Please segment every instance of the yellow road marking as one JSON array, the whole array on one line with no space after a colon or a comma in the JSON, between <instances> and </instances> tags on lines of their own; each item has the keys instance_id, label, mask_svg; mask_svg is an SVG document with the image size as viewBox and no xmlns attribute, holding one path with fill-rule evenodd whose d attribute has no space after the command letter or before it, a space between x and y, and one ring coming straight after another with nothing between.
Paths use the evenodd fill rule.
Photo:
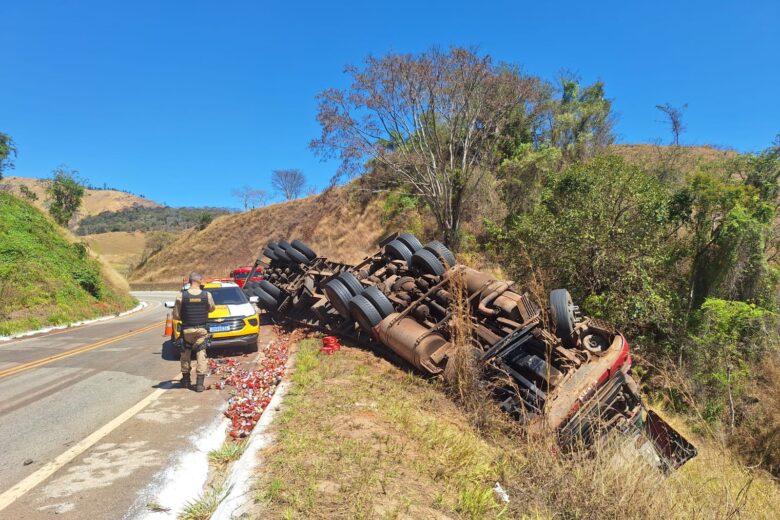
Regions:
<instances>
[{"instance_id":1,"label":"yellow road marking","mask_svg":"<svg viewBox=\"0 0 780 520\"><path fill-rule=\"evenodd\" d=\"M62 359L99 348L123 339L152 330L154 328L160 326L161 322L156 322L139 329L91 344L86 345L67 351L63 352L23 364L8 368L4 370L0 371L0 378L6 377L34 368Z\"/></svg>"},{"instance_id":2,"label":"yellow road marking","mask_svg":"<svg viewBox=\"0 0 780 520\"><path fill-rule=\"evenodd\" d=\"M151 393L139 402L81 441L0 495L0 512L56 472L65 465L69 463L119 426L135 415L167 390L160 388Z\"/></svg>"},{"instance_id":3,"label":"yellow road marking","mask_svg":"<svg viewBox=\"0 0 780 520\"><path fill-rule=\"evenodd\" d=\"M68 325L61 328L57 327L48 332L42 332L9 340L8 342L0 343L0 346L12 345L26 341L33 340L65 333L72 332L79 329L95 325L99 325L126 319L132 317L136 317L140 314L154 310L161 306L160 302L153 301L147 303L147 307L136 312L134 312L118 317L107 320L90 322L79 325ZM158 305L152 305L156 303Z\"/></svg>"}]
</instances>

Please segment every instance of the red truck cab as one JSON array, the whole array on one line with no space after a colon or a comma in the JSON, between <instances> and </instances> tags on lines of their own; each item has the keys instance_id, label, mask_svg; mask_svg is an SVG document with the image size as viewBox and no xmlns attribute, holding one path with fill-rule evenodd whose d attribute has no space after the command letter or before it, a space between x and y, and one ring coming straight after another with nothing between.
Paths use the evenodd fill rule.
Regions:
<instances>
[{"instance_id":1,"label":"red truck cab","mask_svg":"<svg viewBox=\"0 0 780 520\"><path fill-rule=\"evenodd\" d=\"M236 268L230 272L230 277L239 287L243 287L246 282L249 275L252 270L252 266L242 266ZM263 280L262 272L262 268L258 267L254 275L251 280L253 282L258 282Z\"/></svg>"}]
</instances>

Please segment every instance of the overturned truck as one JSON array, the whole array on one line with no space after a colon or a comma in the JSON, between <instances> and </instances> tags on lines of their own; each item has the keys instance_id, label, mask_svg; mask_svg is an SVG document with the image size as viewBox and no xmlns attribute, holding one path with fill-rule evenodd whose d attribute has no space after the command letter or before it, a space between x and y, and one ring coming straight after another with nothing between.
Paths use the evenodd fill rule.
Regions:
<instances>
[{"instance_id":1,"label":"overturned truck","mask_svg":"<svg viewBox=\"0 0 780 520\"><path fill-rule=\"evenodd\" d=\"M248 279L252 280L255 271L263 269L265 280L245 284L244 292L259 299L259 304L277 320L308 325L360 344L389 350L418 370L434 376L443 374L455 348L453 339L454 319L467 320L473 352L492 396L504 411L523 423L556 431L562 446L587 445L606 434L616 432L628 437L632 446L653 465L665 471L677 468L696 455L695 448L654 412L644 406L636 383L630 375L631 359L627 339L607 323L581 315L566 289L554 289L549 296L547 321L542 308L512 282L492 279L489 275L456 263L453 253L437 240L423 245L413 234L394 234L381 241L377 252L355 265L335 262L319 256L301 240L268 242Z\"/></svg>"}]
</instances>

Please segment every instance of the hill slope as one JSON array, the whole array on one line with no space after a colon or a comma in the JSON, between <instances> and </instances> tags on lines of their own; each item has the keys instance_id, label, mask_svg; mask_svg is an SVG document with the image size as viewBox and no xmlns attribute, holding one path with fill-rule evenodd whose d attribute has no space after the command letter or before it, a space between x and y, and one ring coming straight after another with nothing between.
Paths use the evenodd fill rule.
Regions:
<instances>
[{"instance_id":1,"label":"hill slope","mask_svg":"<svg viewBox=\"0 0 780 520\"><path fill-rule=\"evenodd\" d=\"M268 240L295 237L305 241L320 255L325 255L334 260L355 261L360 259L377 244L384 232L381 222L381 202L374 199L365 206L351 199L350 186L335 188L321 195L265 207L238 214L217 217L204 231L185 230L177 240L130 273L129 280L133 282L171 282L180 280L183 275L192 270L198 270L207 275L226 275L234 267L253 263L260 249Z\"/></svg>"},{"instance_id":2,"label":"hill slope","mask_svg":"<svg viewBox=\"0 0 780 520\"><path fill-rule=\"evenodd\" d=\"M136 206L151 207L160 207L161 205L151 200L125 192L114 190L100 190L86 189L79 213L79 219L108 211L112 212L119 211ZM18 194L20 186L24 185L37 195L39 199L32 203L39 208L45 210L46 190L49 180L19 177L4 177L0 183L12 186L12 192Z\"/></svg>"},{"instance_id":3,"label":"hill slope","mask_svg":"<svg viewBox=\"0 0 780 520\"><path fill-rule=\"evenodd\" d=\"M0 336L44 326L68 323L121 311L130 307L134 302L123 279L107 266L93 257L87 247L76 241L43 213L30 204L5 192L0 192Z\"/></svg>"}]
</instances>

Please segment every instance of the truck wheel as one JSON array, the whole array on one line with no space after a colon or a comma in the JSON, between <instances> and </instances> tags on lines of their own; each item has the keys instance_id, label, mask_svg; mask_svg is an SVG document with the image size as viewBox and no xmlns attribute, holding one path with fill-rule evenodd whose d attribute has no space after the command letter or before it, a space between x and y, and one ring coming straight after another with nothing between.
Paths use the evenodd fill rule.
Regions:
<instances>
[{"instance_id":1,"label":"truck wheel","mask_svg":"<svg viewBox=\"0 0 780 520\"><path fill-rule=\"evenodd\" d=\"M396 239L400 241L406 245L409 250L414 253L423 248L422 243L418 240L416 236L410 233L401 233Z\"/></svg>"},{"instance_id":2,"label":"truck wheel","mask_svg":"<svg viewBox=\"0 0 780 520\"><path fill-rule=\"evenodd\" d=\"M310 263L310 260L302 253L289 244L285 246L281 246L289 258L296 263L307 265Z\"/></svg>"},{"instance_id":3,"label":"truck wheel","mask_svg":"<svg viewBox=\"0 0 780 520\"><path fill-rule=\"evenodd\" d=\"M366 332L371 332L373 328L381 322L382 318L378 311L370 301L362 295L357 295L349 302L349 306L352 316Z\"/></svg>"},{"instance_id":4,"label":"truck wheel","mask_svg":"<svg viewBox=\"0 0 780 520\"><path fill-rule=\"evenodd\" d=\"M436 255L427 249L421 249L415 253L412 257L410 265L423 274L429 274L437 276L441 276L445 271L443 264Z\"/></svg>"},{"instance_id":5,"label":"truck wheel","mask_svg":"<svg viewBox=\"0 0 780 520\"><path fill-rule=\"evenodd\" d=\"M340 279L332 279L326 283L323 290L331 305L342 317L347 318L351 317L348 305L353 296Z\"/></svg>"},{"instance_id":6,"label":"truck wheel","mask_svg":"<svg viewBox=\"0 0 780 520\"><path fill-rule=\"evenodd\" d=\"M263 280L257 283L259 288L271 296L278 301L282 293L281 289L274 285L270 282L266 280Z\"/></svg>"},{"instance_id":7,"label":"truck wheel","mask_svg":"<svg viewBox=\"0 0 780 520\"><path fill-rule=\"evenodd\" d=\"M571 296L568 290L564 289L555 289L550 292L549 300L551 321L556 335L560 338L564 346L568 348L574 348L576 345L574 337L575 324L574 307Z\"/></svg>"},{"instance_id":8,"label":"truck wheel","mask_svg":"<svg viewBox=\"0 0 780 520\"><path fill-rule=\"evenodd\" d=\"M273 251L277 257L277 260L284 262L289 262L291 261L289 257L283 249L279 246L274 246L276 247L272 248Z\"/></svg>"},{"instance_id":9,"label":"truck wheel","mask_svg":"<svg viewBox=\"0 0 780 520\"><path fill-rule=\"evenodd\" d=\"M278 257L274 251L274 250L269 247L265 247L263 251L263 255L269 259L273 261L274 260L278 260Z\"/></svg>"},{"instance_id":10,"label":"truck wheel","mask_svg":"<svg viewBox=\"0 0 780 520\"><path fill-rule=\"evenodd\" d=\"M291 245L306 256L310 260L314 260L317 256L315 252L305 243L299 240L292 240Z\"/></svg>"},{"instance_id":11,"label":"truck wheel","mask_svg":"<svg viewBox=\"0 0 780 520\"><path fill-rule=\"evenodd\" d=\"M370 302L372 303L375 308L379 313L381 318L383 319L394 312L393 306L385 294L380 291L376 286L370 286L363 290L361 295Z\"/></svg>"},{"instance_id":12,"label":"truck wheel","mask_svg":"<svg viewBox=\"0 0 780 520\"><path fill-rule=\"evenodd\" d=\"M255 295L259 298L259 305L266 310L271 311L276 311L278 307L278 303L276 299L258 287L255 291Z\"/></svg>"},{"instance_id":13,"label":"truck wheel","mask_svg":"<svg viewBox=\"0 0 780 520\"><path fill-rule=\"evenodd\" d=\"M413 253L409 249L404 243L397 239L390 242L386 245L384 249L387 256L395 260L402 260L407 263L410 261Z\"/></svg>"},{"instance_id":14,"label":"truck wheel","mask_svg":"<svg viewBox=\"0 0 780 520\"><path fill-rule=\"evenodd\" d=\"M340 273L336 278L341 281L344 286L348 289L353 296L356 296L362 293L364 287L356 277L353 273L347 271Z\"/></svg>"},{"instance_id":15,"label":"truck wheel","mask_svg":"<svg viewBox=\"0 0 780 520\"><path fill-rule=\"evenodd\" d=\"M425 249L431 252L438 257L443 259L447 267L451 267L456 264L456 260L454 255L443 243L434 240L425 245Z\"/></svg>"}]
</instances>

